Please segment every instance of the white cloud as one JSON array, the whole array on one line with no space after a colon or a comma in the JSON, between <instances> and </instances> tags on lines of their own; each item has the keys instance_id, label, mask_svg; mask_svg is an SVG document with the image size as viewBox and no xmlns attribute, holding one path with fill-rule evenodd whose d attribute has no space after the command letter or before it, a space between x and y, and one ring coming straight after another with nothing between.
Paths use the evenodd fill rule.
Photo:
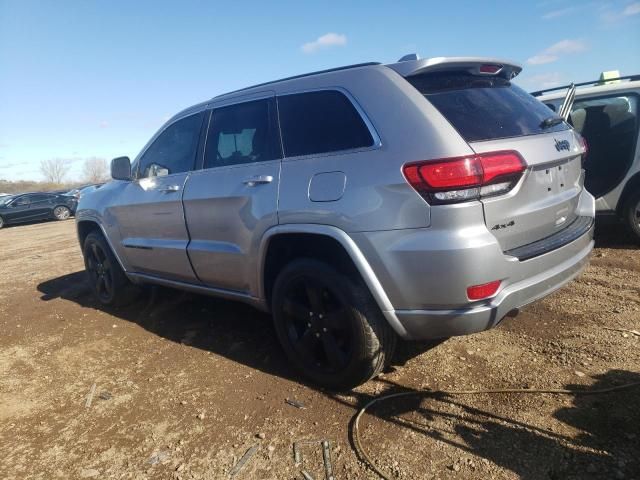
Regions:
<instances>
[{"instance_id":1,"label":"white cloud","mask_svg":"<svg viewBox=\"0 0 640 480\"><path fill-rule=\"evenodd\" d=\"M563 84L563 75L559 72L550 72L535 75L528 77L522 80L522 82L533 89L545 89L554 87Z\"/></svg>"},{"instance_id":2,"label":"white cloud","mask_svg":"<svg viewBox=\"0 0 640 480\"><path fill-rule=\"evenodd\" d=\"M548 20L558 18L566 15L575 11L577 7L569 7L565 8L551 11L543 15L542 14L542 19Z\"/></svg>"},{"instance_id":3,"label":"white cloud","mask_svg":"<svg viewBox=\"0 0 640 480\"><path fill-rule=\"evenodd\" d=\"M539 54L534 56L527 59L527 63L533 65L540 65L550 63L557 61L559 57L555 55L543 54Z\"/></svg>"},{"instance_id":4,"label":"white cloud","mask_svg":"<svg viewBox=\"0 0 640 480\"><path fill-rule=\"evenodd\" d=\"M584 42L580 40L565 39L558 42L528 59L527 63L531 65L540 65L555 62L563 55L578 53L586 50L586 46Z\"/></svg>"},{"instance_id":5,"label":"white cloud","mask_svg":"<svg viewBox=\"0 0 640 480\"><path fill-rule=\"evenodd\" d=\"M638 14L640 14L640 2L636 2L629 5L623 10L622 14L625 16L630 16Z\"/></svg>"},{"instance_id":6,"label":"white cloud","mask_svg":"<svg viewBox=\"0 0 640 480\"><path fill-rule=\"evenodd\" d=\"M319 37L315 40L311 42L306 43L301 46L301 50L305 53L310 54L322 49L338 46L342 46L346 45L347 41L346 35L329 32Z\"/></svg>"},{"instance_id":7,"label":"white cloud","mask_svg":"<svg viewBox=\"0 0 640 480\"><path fill-rule=\"evenodd\" d=\"M634 2L629 4L621 11L615 11L610 8L610 6L603 7L600 17L603 22L608 25L613 25L618 23L628 17L640 14L640 2Z\"/></svg>"},{"instance_id":8,"label":"white cloud","mask_svg":"<svg viewBox=\"0 0 640 480\"><path fill-rule=\"evenodd\" d=\"M104 120L100 122L99 125L100 128L105 128L109 127L109 123L105 120Z\"/></svg>"}]
</instances>

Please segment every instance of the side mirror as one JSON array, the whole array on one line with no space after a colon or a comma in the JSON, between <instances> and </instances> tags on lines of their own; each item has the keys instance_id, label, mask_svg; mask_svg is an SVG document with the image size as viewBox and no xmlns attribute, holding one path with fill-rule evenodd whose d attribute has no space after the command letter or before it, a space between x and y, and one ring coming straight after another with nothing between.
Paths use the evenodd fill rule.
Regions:
<instances>
[{"instance_id":1,"label":"side mirror","mask_svg":"<svg viewBox=\"0 0 640 480\"><path fill-rule=\"evenodd\" d=\"M131 180L131 163L129 157L120 157L114 158L111 162L111 177L116 180L122 180L127 181Z\"/></svg>"}]
</instances>

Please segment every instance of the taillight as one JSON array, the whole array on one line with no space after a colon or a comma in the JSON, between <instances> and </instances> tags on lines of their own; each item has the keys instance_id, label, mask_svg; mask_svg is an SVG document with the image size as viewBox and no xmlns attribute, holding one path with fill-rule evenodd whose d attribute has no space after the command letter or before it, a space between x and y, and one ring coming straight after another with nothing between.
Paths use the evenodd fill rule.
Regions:
<instances>
[{"instance_id":1,"label":"taillight","mask_svg":"<svg viewBox=\"0 0 640 480\"><path fill-rule=\"evenodd\" d=\"M582 155L582 158L583 162L587 157L588 153L588 144L586 138L579 134L578 133L578 138L581 145L584 151Z\"/></svg>"},{"instance_id":2,"label":"taillight","mask_svg":"<svg viewBox=\"0 0 640 480\"><path fill-rule=\"evenodd\" d=\"M480 285L472 286L467 288L467 295L470 300L480 300L488 298L494 296L497 292L501 284L501 280L497 280L492 282Z\"/></svg>"},{"instance_id":3,"label":"taillight","mask_svg":"<svg viewBox=\"0 0 640 480\"><path fill-rule=\"evenodd\" d=\"M463 157L410 163L403 166L403 172L407 180L415 190L431 203L439 204L460 202L505 193L512 189L525 171L526 165L521 156L515 151L500 151Z\"/></svg>"}]
</instances>

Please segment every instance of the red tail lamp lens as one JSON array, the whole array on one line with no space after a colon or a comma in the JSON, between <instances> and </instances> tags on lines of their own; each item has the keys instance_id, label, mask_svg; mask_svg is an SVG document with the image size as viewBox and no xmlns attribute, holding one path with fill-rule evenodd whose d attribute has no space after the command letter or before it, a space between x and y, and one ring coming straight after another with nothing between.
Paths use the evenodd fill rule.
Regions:
<instances>
[{"instance_id":1,"label":"red tail lamp lens","mask_svg":"<svg viewBox=\"0 0 640 480\"><path fill-rule=\"evenodd\" d=\"M588 144L586 138L581 135L579 136L579 140L584 150L583 156L583 160L587 158L589 147L588 149Z\"/></svg>"},{"instance_id":2,"label":"red tail lamp lens","mask_svg":"<svg viewBox=\"0 0 640 480\"><path fill-rule=\"evenodd\" d=\"M483 184L491 183L495 178L521 173L524 169L524 165L519 155L511 152L500 152L498 153L487 154L479 156L482 166L483 174Z\"/></svg>"},{"instance_id":3,"label":"red tail lamp lens","mask_svg":"<svg viewBox=\"0 0 640 480\"><path fill-rule=\"evenodd\" d=\"M517 182L526 168L526 164L520 155L514 151L498 151L468 156L416 162L404 165L403 170L405 177L412 187L426 199L435 203L450 203L476 199L491 194L499 194L509 191ZM481 188L493 184L494 188L487 190ZM500 183L499 188L494 185Z\"/></svg>"},{"instance_id":4,"label":"red tail lamp lens","mask_svg":"<svg viewBox=\"0 0 640 480\"><path fill-rule=\"evenodd\" d=\"M443 189L474 186L480 184L482 180L482 171L475 157L470 157L449 161L441 162L427 163L419 167L419 173L427 184L433 188L438 189Z\"/></svg>"},{"instance_id":5,"label":"red tail lamp lens","mask_svg":"<svg viewBox=\"0 0 640 480\"><path fill-rule=\"evenodd\" d=\"M491 297L496 294L501 284L501 280L497 280L492 282L484 284L473 286L467 288L467 295L470 300L478 300L485 299Z\"/></svg>"}]
</instances>

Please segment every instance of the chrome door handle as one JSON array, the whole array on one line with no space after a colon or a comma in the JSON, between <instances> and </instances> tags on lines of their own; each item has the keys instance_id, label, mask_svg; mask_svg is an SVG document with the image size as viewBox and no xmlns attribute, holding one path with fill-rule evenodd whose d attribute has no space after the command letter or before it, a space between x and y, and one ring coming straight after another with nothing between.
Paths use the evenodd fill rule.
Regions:
<instances>
[{"instance_id":1,"label":"chrome door handle","mask_svg":"<svg viewBox=\"0 0 640 480\"><path fill-rule=\"evenodd\" d=\"M243 182L245 185L250 186L255 186L260 184L264 184L271 183L273 180L273 176L269 175L259 175L251 177Z\"/></svg>"},{"instance_id":2,"label":"chrome door handle","mask_svg":"<svg viewBox=\"0 0 640 480\"><path fill-rule=\"evenodd\" d=\"M178 185L172 185L159 189L158 191L162 193L167 193L176 192L180 190L180 186Z\"/></svg>"}]
</instances>

